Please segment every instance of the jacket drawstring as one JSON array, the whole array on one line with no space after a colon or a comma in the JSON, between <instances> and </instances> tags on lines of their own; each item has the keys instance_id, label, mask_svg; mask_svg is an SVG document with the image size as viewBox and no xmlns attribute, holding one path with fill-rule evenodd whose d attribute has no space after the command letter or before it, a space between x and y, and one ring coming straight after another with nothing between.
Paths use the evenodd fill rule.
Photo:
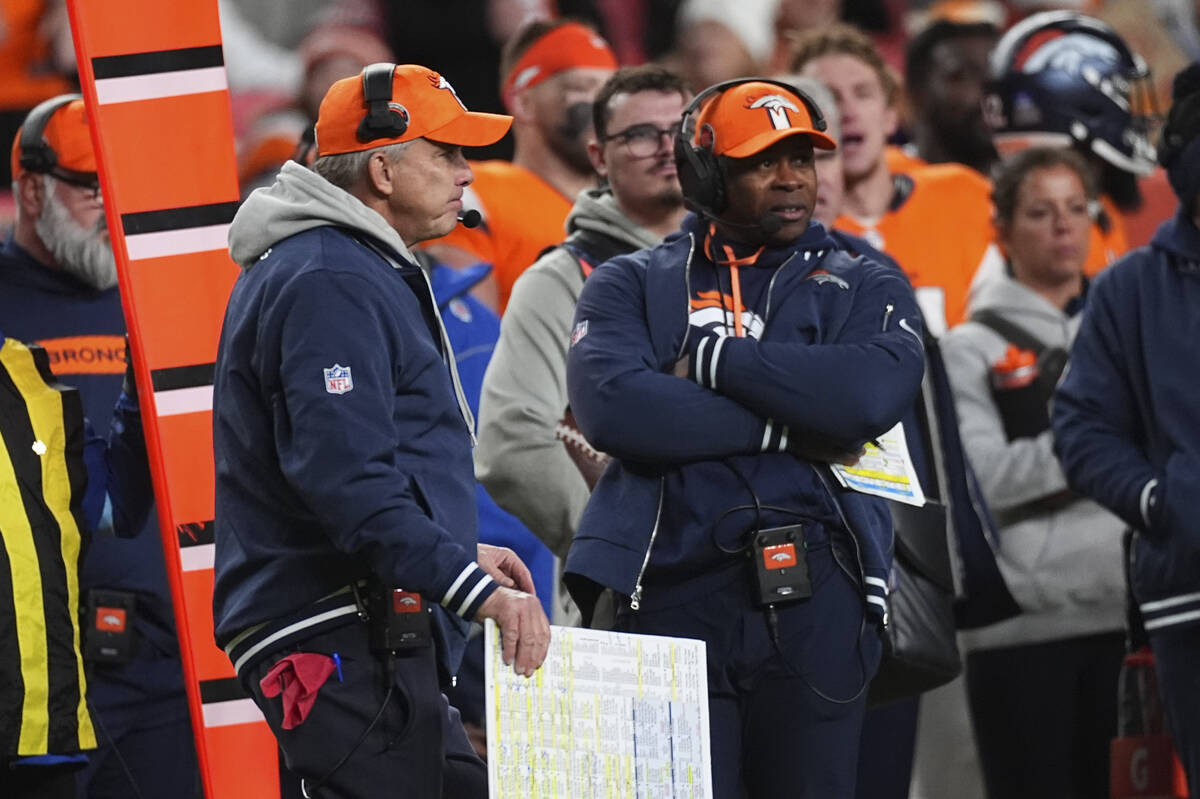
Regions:
<instances>
[{"instance_id":1,"label":"jacket drawstring","mask_svg":"<svg viewBox=\"0 0 1200 799\"><path fill-rule=\"evenodd\" d=\"M715 233L715 224L710 223L709 230L704 242L705 254L714 264L727 266L730 271L731 287L735 336L741 338L745 336L743 321L743 307L740 286L740 266L753 266L764 250L766 245L761 246L752 254L743 258L737 258L731 246L727 244L721 245L727 260L717 260L712 253L712 240Z\"/></svg>"}]
</instances>

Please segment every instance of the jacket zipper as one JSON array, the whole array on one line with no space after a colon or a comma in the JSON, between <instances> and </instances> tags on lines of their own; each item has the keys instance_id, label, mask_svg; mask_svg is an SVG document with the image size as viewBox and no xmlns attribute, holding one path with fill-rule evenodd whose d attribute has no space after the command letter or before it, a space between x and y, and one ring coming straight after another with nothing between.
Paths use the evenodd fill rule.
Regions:
<instances>
[{"instance_id":1,"label":"jacket zipper","mask_svg":"<svg viewBox=\"0 0 1200 799\"><path fill-rule=\"evenodd\" d=\"M881 332L886 332L888 328L888 323L894 311L894 305L891 303L887 303L885 307L885 311L882 325Z\"/></svg>"},{"instance_id":2,"label":"jacket zipper","mask_svg":"<svg viewBox=\"0 0 1200 799\"><path fill-rule=\"evenodd\" d=\"M649 562L650 556L658 533L665 492L665 476L661 476L660 480L659 495L654 524L650 536L641 566L635 579L635 589L630 598L630 609L634 611L639 610L643 591L642 579ZM690 314L690 271L695 250L695 239L693 234L689 233L690 246L687 260L685 264L685 331L682 343L676 355L676 361L686 352L688 338L690 330L689 318Z\"/></svg>"},{"instance_id":3,"label":"jacket zipper","mask_svg":"<svg viewBox=\"0 0 1200 799\"><path fill-rule=\"evenodd\" d=\"M763 332L761 335L765 336L767 324L770 318L773 290L777 279L785 267L787 267L795 257L797 253L793 252L775 271L769 282L766 300L766 305L763 315Z\"/></svg>"},{"instance_id":4,"label":"jacket zipper","mask_svg":"<svg viewBox=\"0 0 1200 799\"><path fill-rule=\"evenodd\" d=\"M814 466L813 468L827 496L833 504L842 523L853 544L858 568L857 578L838 555L838 546L830 546L835 561L839 567L852 581L857 580L865 598L866 592L866 575L862 557L861 546L856 533L845 514L840 501L834 492L825 475L819 467ZM883 624L886 628L890 620L890 613L885 609Z\"/></svg>"},{"instance_id":5,"label":"jacket zipper","mask_svg":"<svg viewBox=\"0 0 1200 799\"><path fill-rule=\"evenodd\" d=\"M675 356L677 362L687 350L687 344L690 332L690 271L695 250L695 239L693 234L689 233L690 246L686 263L685 264L685 331L683 339L679 348Z\"/></svg>"},{"instance_id":6,"label":"jacket zipper","mask_svg":"<svg viewBox=\"0 0 1200 799\"><path fill-rule=\"evenodd\" d=\"M639 610L643 591L642 579L648 564L653 546L659 529L665 491L665 476L661 476L660 481L660 488L655 520L640 569L635 580L635 589L630 600L630 609L634 611Z\"/></svg>"}]
</instances>

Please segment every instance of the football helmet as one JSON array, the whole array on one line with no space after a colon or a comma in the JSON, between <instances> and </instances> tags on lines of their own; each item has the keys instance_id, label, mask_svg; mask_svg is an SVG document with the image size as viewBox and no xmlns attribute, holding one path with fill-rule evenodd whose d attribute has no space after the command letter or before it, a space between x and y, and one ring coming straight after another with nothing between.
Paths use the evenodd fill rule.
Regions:
<instances>
[{"instance_id":1,"label":"football helmet","mask_svg":"<svg viewBox=\"0 0 1200 799\"><path fill-rule=\"evenodd\" d=\"M1157 110L1148 67L1112 27L1101 21L1072 11L1049 11L1030 16L1006 32L991 55L989 80L984 97L984 114L1001 155L1030 146L1074 146L1093 153L1119 170L1138 175L1150 174L1155 165L1155 152L1148 135Z\"/></svg>"}]
</instances>

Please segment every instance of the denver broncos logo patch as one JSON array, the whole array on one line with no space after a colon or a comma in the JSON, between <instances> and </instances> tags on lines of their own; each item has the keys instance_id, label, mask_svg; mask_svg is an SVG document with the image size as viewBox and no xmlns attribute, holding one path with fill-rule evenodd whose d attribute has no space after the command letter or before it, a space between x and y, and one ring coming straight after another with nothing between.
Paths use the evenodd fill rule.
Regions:
<instances>
[{"instance_id":1,"label":"denver broncos logo patch","mask_svg":"<svg viewBox=\"0 0 1200 799\"><path fill-rule=\"evenodd\" d=\"M702 291L690 300L689 325L720 337L731 335L735 329L733 297L718 291ZM760 337L765 324L763 318L752 310L743 308L741 312L741 322L746 336L755 339Z\"/></svg>"},{"instance_id":2,"label":"denver broncos logo patch","mask_svg":"<svg viewBox=\"0 0 1200 799\"><path fill-rule=\"evenodd\" d=\"M833 284L844 290L849 290L849 283L842 278L822 269L818 269L809 274L806 279L811 280L820 284Z\"/></svg>"}]
</instances>

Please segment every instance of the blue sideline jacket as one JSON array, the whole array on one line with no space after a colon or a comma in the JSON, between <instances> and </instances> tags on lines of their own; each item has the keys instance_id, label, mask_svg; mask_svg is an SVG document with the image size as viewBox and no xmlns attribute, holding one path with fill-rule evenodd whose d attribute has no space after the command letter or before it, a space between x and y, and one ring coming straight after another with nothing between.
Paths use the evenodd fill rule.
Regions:
<instances>
[{"instance_id":1,"label":"blue sideline jacket","mask_svg":"<svg viewBox=\"0 0 1200 799\"><path fill-rule=\"evenodd\" d=\"M477 522L470 431L462 415L443 355L433 298L423 271L375 238L318 221L315 226L279 241L243 270L233 290L224 321L214 384L214 435L216 479L215 635L221 647L249 627L302 615L322 599L374 573L385 584L417 592L440 604L434 617L441 663L450 675L457 671L468 621L497 586L475 563Z\"/></svg>"},{"instance_id":2,"label":"blue sideline jacket","mask_svg":"<svg viewBox=\"0 0 1200 799\"><path fill-rule=\"evenodd\" d=\"M1140 605L1147 633L1200 622L1200 318L1200 232L1187 217L1179 214L1159 227L1149 245L1132 251L1096 278L1090 291L1085 315L1053 404L1052 421L1057 451L1071 487L1095 499L1126 521L1137 532L1132 559L1132 589Z\"/></svg>"},{"instance_id":3,"label":"blue sideline jacket","mask_svg":"<svg viewBox=\"0 0 1200 799\"><path fill-rule=\"evenodd\" d=\"M564 568L573 594L585 602L597 583L632 598L631 607L666 607L702 595L743 565L743 557L713 545L713 524L732 506L752 501L745 486L752 484L760 504L787 507L831 530L845 526L818 468L787 451L799 441L849 451L890 429L911 407L922 377L921 323L913 293L902 274L837 250L837 243L817 224L775 256L778 263L755 311L764 320L760 339L700 335L688 324L695 267L715 268L700 248L705 226L689 215L681 232L657 247L609 260L591 275L579 300L568 358L568 389L572 409L587 440L615 457L592 494ZM854 539L860 579L873 612L884 615L892 546L891 518L883 500L838 489L839 500ZM694 381L670 374L683 354L691 355ZM763 527L797 521L764 510ZM643 576L654 573L654 590L646 592Z\"/></svg>"},{"instance_id":4,"label":"blue sideline jacket","mask_svg":"<svg viewBox=\"0 0 1200 799\"><path fill-rule=\"evenodd\" d=\"M479 403L484 375L499 337L500 321L496 313L470 295L470 290L487 277L491 270L490 264L479 264L461 269L454 269L436 263L428 258L431 286L456 358L459 377L466 399L476 419L479 413ZM498 506L478 481L475 486L480 542L512 549L530 571L542 606L548 617L552 614L552 599L555 588L555 566L553 553L514 516ZM418 250L412 254L419 259L426 259L428 254Z\"/></svg>"}]
</instances>

